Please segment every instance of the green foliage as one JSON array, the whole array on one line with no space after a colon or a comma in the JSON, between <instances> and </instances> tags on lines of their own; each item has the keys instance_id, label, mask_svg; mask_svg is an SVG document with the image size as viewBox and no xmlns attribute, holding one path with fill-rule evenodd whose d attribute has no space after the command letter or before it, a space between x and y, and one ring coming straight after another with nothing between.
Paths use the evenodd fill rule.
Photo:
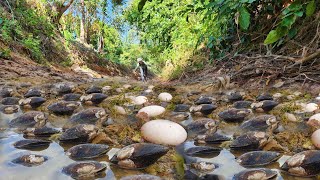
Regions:
<instances>
[{"instance_id":1,"label":"green foliage","mask_svg":"<svg viewBox=\"0 0 320 180\"><path fill-rule=\"evenodd\" d=\"M309 17L313 15L316 9L316 5L315 0L311 1L310 1L307 6L306 9L306 16Z\"/></svg>"},{"instance_id":2,"label":"green foliage","mask_svg":"<svg viewBox=\"0 0 320 180\"><path fill-rule=\"evenodd\" d=\"M9 48L6 48L0 47L0 58L9 59L10 59L11 55L10 57L10 52L11 52Z\"/></svg>"},{"instance_id":3,"label":"green foliage","mask_svg":"<svg viewBox=\"0 0 320 180\"><path fill-rule=\"evenodd\" d=\"M246 8L247 7L241 7L239 10L239 24L241 28L241 29L246 30L249 28L250 22L250 14Z\"/></svg>"},{"instance_id":4,"label":"green foliage","mask_svg":"<svg viewBox=\"0 0 320 180\"><path fill-rule=\"evenodd\" d=\"M30 35L26 38L22 40L22 44L29 50L31 57L39 63L43 63L44 58L42 52L40 48L41 44L40 45L40 40L36 38L34 38L32 34L28 34Z\"/></svg>"}]
</instances>

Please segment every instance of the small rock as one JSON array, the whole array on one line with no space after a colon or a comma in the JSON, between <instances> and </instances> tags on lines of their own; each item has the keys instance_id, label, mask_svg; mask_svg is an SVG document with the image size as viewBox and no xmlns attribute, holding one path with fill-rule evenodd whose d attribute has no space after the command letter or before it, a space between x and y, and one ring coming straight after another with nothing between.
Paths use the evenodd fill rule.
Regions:
<instances>
[{"instance_id":1,"label":"small rock","mask_svg":"<svg viewBox=\"0 0 320 180\"><path fill-rule=\"evenodd\" d=\"M160 93L158 97L158 99L160 99L162 101L166 102L170 102L172 99L173 98L171 94L166 92L162 92L164 93Z\"/></svg>"},{"instance_id":2,"label":"small rock","mask_svg":"<svg viewBox=\"0 0 320 180\"><path fill-rule=\"evenodd\" d=\"M275 88L279 88L283 86L284 84L284 82L280 79L272 86Z\"/></svg>"},{"instance_id":3,"label":"small rock","mask_svg":"<svg viewBox=\"0 0 320 180\"><path fill-rule=\"evenodd\" d=\"M288 113L286 113L284 114L287 120L293 122L297 122L298 121L296 117L295 118L294 114Z\"/></svg>"},{"instance_id":4,"label":"small rock","mask_svg":"<svg viewBox=\"0 0 320 180\"><path fill-rule=\"evenodd\" d=\"M133 98L133 103L136 105L142 105L147 102L148 102L148 98L144 96L138 96Z\"/></svg>"},{"instance_id":5,"label":"small rock","mask_svg":"<svg viewBox=\"0 0 320 180\"><path fill-rule=\"evenodd\" d=\"M127 113L125 109L123 107L115 105L114 108L114 109L117 114L126 115Z\"/></svg>"},{"instance_id":6,"label":"small rock","mask_svg":"<svg viewBox=\"0 0 320 180\"><path fill-rule=\"evenodd\" d=\"M187 136L187 132L186 131L182 126L174 122L167 120L155 120L147 122L141 128L142 137L146 140L153 143L158 144L170 145L174 145L174 146L182 143L186 140Z\"/></svg>"}]
</instances>

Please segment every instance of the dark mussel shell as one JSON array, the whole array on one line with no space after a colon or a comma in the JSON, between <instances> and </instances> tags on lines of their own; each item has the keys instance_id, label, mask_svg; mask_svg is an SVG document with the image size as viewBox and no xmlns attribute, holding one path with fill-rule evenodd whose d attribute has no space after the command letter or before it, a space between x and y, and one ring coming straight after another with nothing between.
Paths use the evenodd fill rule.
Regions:
<instances>
[{"instance_id":1,"label":"dark mussel shell","mask_svg":"<svg viewBox=\"0 0 320 180\"><path fill-rule=\"evenodd\" d=\"M66 101L79 101L81 96L81 94L71 93L63 95L63 100Z\"/></svg>"},{"instance_id":2,"label":"dark mussel shell","mask_svg":"<svg viewBox=\"0 0 320 180\"><path fill-rule=\"evenodd\" d=\"M22 99L19 101L19 105L22 106L30 106L32 108L36 108L40 106L47 101L45 100L47 99L40 97L31 97L26 99Z\"/></svg>"},{"instance_id":3,"label":"dark mussel shell","mask_svg":"<svg viewBox=\"0 0 320 180\"><path fill-rule=\"evenodd\" d=\"M188 150L185 150L186 155L193 156L206 155L215 154L221 151L223 149L221 148L212 147L206 146L195 146L197 147L193 147L186 149Z\"/></svg>"},{"instance_id":4,"label":"dark mussel shell","mask_svg":"<svg viewBox=\"0 0 320 180\"><path fill-rule=\"evenodd\" d=\"M68 121L65 126L66 127L72 126L80 124L91 124L96 125L103 124L103 122L107 119L107 115L105 110L102 108L89 108L72 115L71 117Z\"/></svg>"},{"instance_id":5,"label":"dark mussel shell","mask_svg":"<svg viewBox=\"0 0 320 180\"><path fill-rule=\"evenodd\" d=\"M205 134L201 135L198 135L195 139L196 142L199 143L216 144L222 143L222 142L231 140L231 138L221 134L214 132L212 133Z\"/></svg>"},{"instance_id":6,"label":"dark mussel shell","mask_svg":"<svg viewBox=\"0 0 320 180\"><path fill-rule=\"evenodd\" d=\"M79 145L73 146L73 147L68 150L67 150L66 154L72 159L90 159L98 157L103 155L107 153L108 151L109 146L108 145L98 144L81 144Z\"/></svg>"},{"instance_id":7,"label":"dark mussel shell","mask_svg":"<svg viewBox=\"0 0 320 180\"><path fill-rule=\"evenodd\" d=\"M167 153L169 149L167 147L160 145L148 143L137 143L125 147L120 150L114 155L110 161L115 164L122 168L129 169L138 169L145 168L150 165L154 163L161 157Z\"/></svg>"},{"instance_id":8,"label":"dark mussel shell","mask_svg":"<svg viewBox=\"0 0 320 180\"><path fill-rule=\"evenodd\" d=\"M24 166L30 167L34 166L38 166L42 164L44 162L48 160L48 157L34 154L30 154L26 155L23 155L11 161L16 164L20 164Z\"/></svg>"},{"instance_id":9,"label":"dark mussel shell","mask_svg":"<svg viewBox=\"0 0 320 180\"><path fill-rule=\"evenodd\" d=\"M268 138L268 135L264 132L251 132L253 131L246 133L238 137L234 140L232 142L230 146L231 149L238 150L258 150L262 148L267 142Z\"/></svg>"},{"instance_id":10,"label":"dark mussel shell","mask_svg":"<svg viewBox=\"0 0 320 180\"><path fill-rule=\"evenodd\" d=\"M94 138L98 131L98 129L96 126L88 124L81 124L69 129L68 129L64 132L62 134L59 138L60 141L65 142L88 142Z\"/></svg>"},{"instance_id":11,"label":"dark mussel shell","mask_svg":"<svg viewBox=\"0 0 320 180\"><path fill-rule=\"evenodd\" d=\"M0 89L0 98L2 98L11 97L13 93L13 89L11 88L4 88Z\"/></svg>"},{"instance_id":12,"label":"dark mussel shell","mask_svg":"<svg viewBox=\"0 0 320 180\"><path fill-rule=\"evenodd\" d=\"M189 111L190 106L185 104L177 104L175 107L174 112L185 112Z\"/></svg>"},{"instance_id":13,"label":"dark mussel shell","mask_svg":"<svg viewBox=\"0 0 320 180\"><path fill-rule=\"evenodd\" d=\"M44 137L49 137L54 134L60 133L60 131L56 129L50 127L44 126L45 127L35 128L28 129L23 132L25 136L29 136Z\"/></svg>"},{"instance_id":14,"label":"dark mussel shell","mask_svg":"<svg viewBox=\"0 0 320 180\"><path fill-rule=\"evenodd\" d=\"M94 104L99 104L107 98L108 96L104 94L100 93L93 93L85 96L81 96L80 98L81 102L90 102Z\"/></svg>"},{"instance_id":15,"label":"dark mussel shell","mask_svg":"<svg viewBox=\"0 0 320 180\"><path fill-rule=\"evenodd\" d=\"M146 174L143 174L139 175L134 175L122 177L120 180L163 180L163 179L157 176Z\"/></svg>"},{"instance_id":16,"label":"dark mussel shell","mask_svg":"<svg viewBox=\"0 0 320 180\"><path fill-rule=\"evenodd\" d=\"M190 123L187 127L188 132L196 133L196 134L208 132L206 131L211 130L214 132L217 130L218 123L214 120L213 119L205 118L206 119L202 119L196 120Z\"/></svg>"},{"instance_id":17,"label":"dark mussel shell","mask_svg":"<svg viewBox=\"0 0 320 180\"><path fill-rule=\"evenodd\" d=\"M275 116L271 115L262 115L255 117L248 120L244 122L240 125L240 129L246 131L268 131L266 130L271 129L273 130L277 128L277 126L278 122Z\"/></svg>"},{"instance_id":18,"label":"dark mussel shell","mask_svg":"<svg viewBox=\"0 0 320 180\"><path fill-rule=\"evenodd\" d=\"M25 140L21 140L14 143L14 147L16 148L23 149L29 149L41 147L45 147L50 146L48 145L52 142L51 141L36 139L23 139Z\"/></svg>"},{"instance_id":19,"label":"dark mussel shell","mask_svg":"<svg viewBox=\"0 0 320 180\"><path fill-rule=\"evenodd\" d=\"M269 94L259 94L261 95L257 96L256 100L259 101L269 100L273 100L273 97Z\"/></svg>"},{"instance_id":20,"label":"dark mussel shell","mask_svg":"<svg viewBox=\"0 0 320 180\"><path fill-rule=\"evenodd\" d=\"M95 176L99 173L104 171L107 167L107 165L105 164L94 161L85 161L83 162L76 162L69 165L63 168L62 171L65 174L70 176L75 179L90 177L94 177Z\"/></svg>"},{"instance_id":21,"label":"dark mussel shell","mask_svg":"<svg viewBox=\"0 0 320 180\"><path fill-rule=\"evenodd\" d=\"M196 105L207 104L212 104L213 100L213 98L209 97L200 97L195 103Z\"/></svg>"},{"instance_id":22,"label":"dark mussel shell","mask_svg":"<svg viewBox=\"0 0 320 180\"><path fill-rule=\"evenodd\" d=\"M24 96L25 98L36 97L41 97L42 95L42 91L39 89L32 89L28 90L28 91Z\"/></svg>"},{"instance_id":23,"label":"dark mussel shell","mask_svg":"<svg viewBox=\"0 0 320 180\"><path fill-rule=\"evenodd\" d=\"M305 177L314 176L320 173L320 150L307 150L294 155L285 162L281 167L281 169L287 172L292 175Z\"/></svg>"},{"instance_id":24,"label":"dark mussel shell","mask_svg":"<svg viewBox=\"0 0 320 180\"><path fill-rule=\"evenodd\" d=\"M239 101L243 100L243 98L241 94L239 93L241 92L235 92L231 94L227 96L227 97L230 103L231 102Z\"/></svg>"},{"instance_id":25,"label":"dark mussel shell","mask_svg":"<svg viewBox=\"0 0 320 180\"><path fill-rule=\"evenodd\" d=\"M45 125L46 123L47 118L44 113L37 111L30 111L25 113L10 121L9 124L10 127L22 128L35 127L41 127Z\"/></svg>"},{"instance_id":26,"label":"dark mussel shell","mask_svg":"<svg viewBox=\"0 0 320 180\"><path fill-rule=\"evenodd\" d=\"M263 168L259 168L261 169L247 169L240 172L233 177L233 180L265 180L272 179L276 177L278 173L275 171L269 169Z\"/></svg>"},{"instance_id":27,"label":"dark mussel shell","mask_svg":"<svg viewBox=\"0 0 320 180\"><path fill-rule=\"evenodd\" d=\"M235 103L234 101L233 107L237 109L246 109L251 107L252 102L250 101L236 101Z\"/></svg>"},{"instance_id":28,"label":"dark mussel shell","mask_svg":"<svg viewBox=\"0 0 320 180\"><path fill-rule=\"evenodd\" d=\"M54 103L48 106L48 110L57 115L70 115L78 108L80 104L76 102L59 101L59 102Z\"/></svg>"},{"instance_id":29,"label":"dark mussel shell","mask_svg":"<svg viewBox=\"0 0 320 180\"><path fill-rule=\"evenodd\" d=\"M102 88L100 87L95 86L91 86L90 88L86 90L86 94L98 93L102 93Z\"/></svg>"},{"instance_id":30,"label":"dark mussel shell","mask_svg":"<svg viewBox=\"0 0 320 180\"><path fill-rule=\"evenodd\" d=\"M6 105L18 105L19 103L19 101L20 99L16 97L5 97L7 98L3 98L1 101L1 104Z\"/></svg>"},{"instance_id":31,"label":"dark mussel shell","mask_svg":"<svg viewBox=\"0 0 320 180\"><path fill-rule=\"evenodd\" d=\"M251 112L250 110L246 109L239 109L231 108L233 109L226 110L219 113L218 116L222 119L227 122L240 122L244 120Z\"/></svg>"},{"instance_id":32,"label":"dark mussel shell","mask_svg":"<svg viewBox=\"0 0 320 180\"><path fill-rule=\"evenodd\" d=\"M267 151L251 151L253 152L248 152L243 154L239 157L237 158L237 162L242 166L247 167L264 166L274 162L279 159L281 154L277 152Z\"/></svg>"}]
</instances>

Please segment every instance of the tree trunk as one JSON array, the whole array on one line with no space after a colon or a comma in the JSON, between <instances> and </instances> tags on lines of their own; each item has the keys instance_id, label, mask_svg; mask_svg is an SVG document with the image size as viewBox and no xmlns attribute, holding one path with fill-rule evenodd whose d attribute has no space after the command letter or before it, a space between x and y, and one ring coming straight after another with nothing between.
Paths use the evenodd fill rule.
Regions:
<instances>
[{"instance_id":1,"label":"tree trunk","mask_svg":"<svg viewBox=\"0 0 320 180\"><path fill-rule=\"evenodd\" d=\"M54 24L58 24L61 18L65 11L67 11L74 1L75 0L70 0L68 4L64 5L65 3L65 2L60 5L60 6L56 4L55 3L54 8L57 12L58 13L53 19Z\"/></svg>"},{"instance_id":2,"label":"tree trunk","mask_svg":"<svg viewBox=\"0 0 320 180\"><path fill-rule=\"evenodd\" d=\"M80 29L80 40L85 43L86 43L86 30L85 26L86 22L86 18L85 7L84 0L80 0L80 4L81 8L80 6L82 17L81 16Z\"/></svg>"}]
</instances>

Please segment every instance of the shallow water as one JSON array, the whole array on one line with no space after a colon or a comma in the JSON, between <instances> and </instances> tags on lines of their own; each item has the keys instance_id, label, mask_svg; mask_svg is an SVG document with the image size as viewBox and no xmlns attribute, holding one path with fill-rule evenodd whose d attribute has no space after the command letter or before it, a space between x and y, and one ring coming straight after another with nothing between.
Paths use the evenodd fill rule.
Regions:
<instances>
[{"instance_id":1,"label":"shallow water","mask_svg":"<svg viewBox=\"0 0 320 180\"><path fill-rule=\"evenodd\" d=\"M52 180L61 179L73 179L61 172L63 167L75 162L64 154L66 150L73 146L72 144L62 144L57 141L52 141L49 147L44 149L32 150L27 150L17 149L13 147L13 143L24 138L20 132L16 130L8 128L7 123L14 118L22 114L23 110L19 110L19 112L11 115L0 114L0 179L12 179L27 180L31 179L36 180L44 180L48 179ZM222 179L232 179L233 175L245 169L236 162L236 158L245 152L230 151L229 149L224 149L219 153L210 156L194 157L188 156L184 154L184 150L185 150L196 145L194 143L190 137L186 142L176 147L172 147L175 151L183 156L186 164L203 161L217 164L220 166L210 173L218 175ZM41 155L48 157L48 160L39 166L31 167L27 167L12 163L11 161L21 155L31 153ZM109 163L110 168L95 178L100 179L118 179L124 176L146 173L144 170L130 170L122 169ZM289 156L283 155L278 161L267 166L269 168L277 171L278 175L277 180L285 179L292 180L299 180L316 179L314 178L301 178L290 176L279 171L279 168ZM62 128L69 116L57 116L49 115L48 125L57 128ZM224 125L217 131L220 133L231 137L237 130L238 124L229 123ZM94 159L95 160L108 163L109 160L119 147L110 147L111 150L104 156ZM114 123L130 123L130 119L123 118L111 118ZM184 126L193 121L193 117L190 115L186 120L179 122ZM168 112L164 118L170 116L170 112ZM85 108L87 107L80 107L79 110ZM209 146L220 146L218 145L206 145Z\"/></svg>"}]
</instances>

